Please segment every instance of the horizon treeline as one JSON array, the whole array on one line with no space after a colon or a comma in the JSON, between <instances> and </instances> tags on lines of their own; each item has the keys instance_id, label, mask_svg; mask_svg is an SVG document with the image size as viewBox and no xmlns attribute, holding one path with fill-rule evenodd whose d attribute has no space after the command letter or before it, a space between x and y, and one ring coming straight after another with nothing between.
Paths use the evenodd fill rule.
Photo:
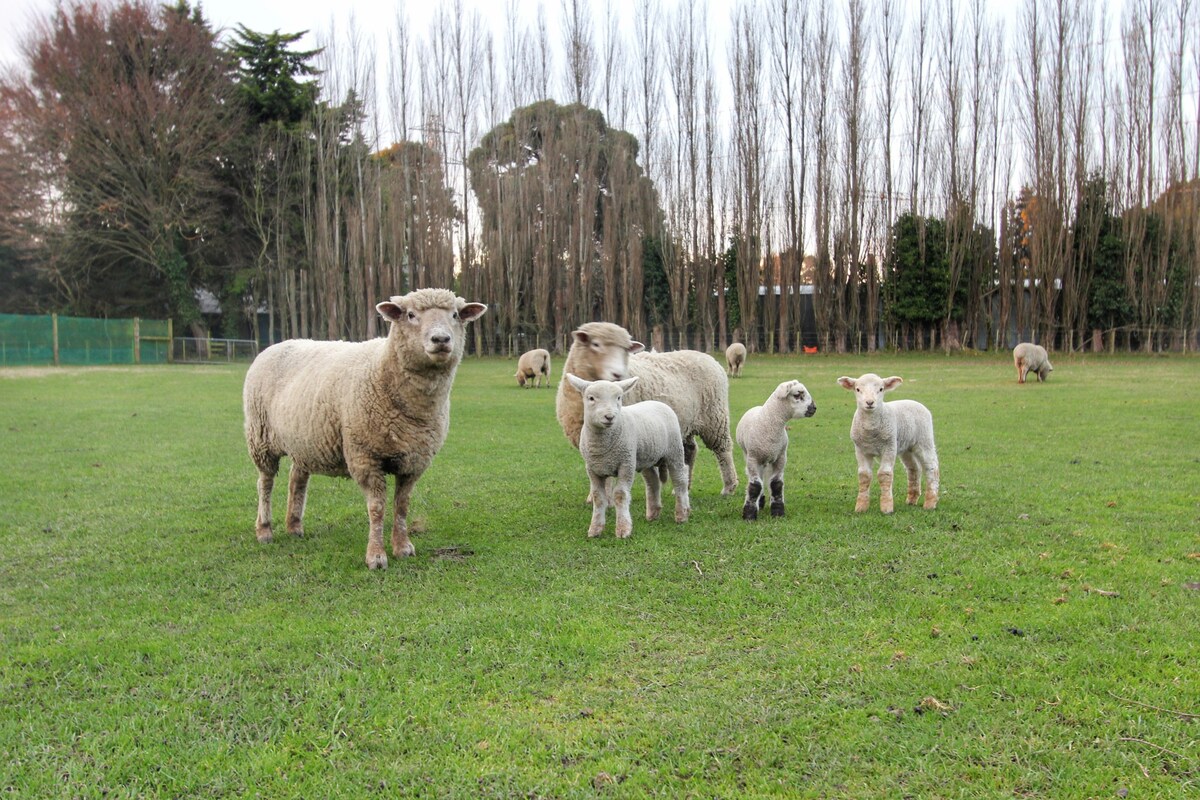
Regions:
<instances>
[{"instance_id":1,"label":"horizon treeline","mask_svg":"<svg viewBox=\"0 0 1200 800\"><path fill-rule=\"evenodd\" d=\"M539 345L561 352L578 324L604 318L659 348L722 349L736 337L758 351L1003 348L1028 338L1056 349L1196 349L1200 306L1200 1L1127 0L1116 17L1102 0L1024 0L1006 16L984 0L738 1L718 18L700 0L634 0L632 15L608 0L565 0L523 16L510 1L498 31L460 0L440 3L420 30L399 6L388 31L336 30L320 33L312 50L299 47L304 32L215 31L199 5L123 2L62 4L25 33L21 64L0 79L0 312L172 318L195 334L274 340L296 337L361 339L382 333L376 302L423 286L444 286L493 309L473 327L475 353L514 353Z\"/></svg>"}]
</instances>

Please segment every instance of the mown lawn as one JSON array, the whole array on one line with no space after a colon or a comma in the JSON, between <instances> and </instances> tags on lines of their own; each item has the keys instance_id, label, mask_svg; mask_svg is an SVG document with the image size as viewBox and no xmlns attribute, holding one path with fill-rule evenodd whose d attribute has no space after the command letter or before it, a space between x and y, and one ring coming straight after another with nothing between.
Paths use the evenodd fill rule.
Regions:
<instances>
[{"instance_id":1,"label":"mown lawn","mask_svg":"<svg viewBox=\"0 0 1200 800\"><path fill-rule=\"evenodd\" d=\"M282 535L285 480L276 483L276 542L254 540L255 474L241 438L241 367L0 371L0 795L18 797L1069 797L1196 797L1200 778L1200 363L1193 357L1057 357L1050 382L1018 386L1008 356L879 355L875 357L752 357L731 390L734 421L784 379L802 379L817 400L817 416L792 422L786 518L742 522L740 497L722 497L714 458L701 448L689 524L663 520L646 523L636 490L633 538L587 540L584 465L557 428L553 391L518 389L512 359L467 360L454 387L451 437L413 496L417 555L376 573L365 569L366 507L351 481L313 478L303 539ZM849 429L855 402L835 378L870 371L906 378L892 397L918 398L933 411L942 467L942 505L933 513L900 504L895 515L852 514L857 479Z\"/></svg>"}]
</instances>

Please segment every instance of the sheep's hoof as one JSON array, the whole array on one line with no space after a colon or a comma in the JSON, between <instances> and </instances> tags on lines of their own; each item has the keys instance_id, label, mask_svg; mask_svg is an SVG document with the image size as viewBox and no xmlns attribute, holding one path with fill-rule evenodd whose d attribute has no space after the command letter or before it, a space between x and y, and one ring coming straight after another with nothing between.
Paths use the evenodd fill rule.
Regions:
<instances>
[{"instance_id":1,"label":"sheep's hoof","mask_svg":"<svg viewBox=\"0 0 1200 800\"><path fill-rule=\"evenodd\" d=\"M864 500L857 501L854 509L855 513L863 513L867 511L869 507L869 501Z\"/></svg>"},{"instance_id":2,"label":"sheep's hoof","mask_svg":"<svg viewBox=\"0 0 1200 800\"><path fill-rule=\"evenodd\" d=\"M603 528L589 528L587 534L587 538L597 538L601 536L603 532Z\"/></svg>"},{"instance_id":3,"label":"sheep's hoof","mask_svg":"<svg viewBox=\"0 0 1200 800\"><path fill-rule=\"evenodd\" d=\"M753 521L757 520L758 510L756 503L747 502L743 508L743 520L748 521Z\"/></svg>"},{"instance_id":4,"label":"sheep's hoof","mask_svg":"<svg viewBox=\"0 0 1200 800\"><path fill-rule=\"evenodd\" d=\"M299 538L303 538L304 532L302 527L295 528L288 528L287 533L291 536Z\"/></svg>"},{"instance_id":5,"label":"sheep's hoof","mask_svg":"<svg viewBox=\"0 0 1200 800\"><path fill-rule=\"evenodd\" d=\"M682 510L676 510L675 517L675 521L678 523L684 523L688 521L690 514L690 509L686 508Z\"/></svg>"},{"instance_id":6,"label":"sheep's hoof","mask_svg":"<svg viewBox=\"0 0 1200 800\"><path fill-rule=\"evenodd\" d=\"M772 501L770 509L770 513L772 517L781 517L785 515L785 508L783 502L776 502Z\"/></svg>"},{"instance_id":7,"label":"sheep's hoof","mask_svg":"<svg viewBox=\"0 0 1200 800\"><path fill-rule=\"evenodd\" d=\"M616 537L621 539L625 539L630 537L632 532L632 526L624 527L619 525L615 533Z\"/></svg>"},{"instance_id":8,"label":"sheep's hoof","mask_svg":"<svg viewBox=\"0 0 1200 800\"><path fill-rule=\"evenodd\" d=\"M735 493L738 488L739 484L735 482L733 484L724 486L721 492L722 496L728 496Z\"/></svg>"},{"instance_id":9,"label":"sheep's hoof","mask_svg":"<svg viewBox=\"0 0 1200 800\"><path fill-rule=\"evenodd\" d=\"M647 511L646 516L647 521L654 521L659 518L661 513L661 509L657 509L653 511Z\"/></svg>"},{"instance_id":10,"label":"sheep's hoof","mask_svg":"<svg viewBox=\"0 0 1200 800\"><path fill-rule=\"evenodd\" d=\"M374 553L367 552L366 563L369 569L373 570L380 569L387 569L388 561L386 554L382 552Z\"/></svg>"},{"instance_id":11,"label":"sheep's hoof","mask_svg":"<svg viewBox=\"0 0 1200 800\"><path fill-rule=\"evenodd\" d=\"M265 544L273 542L273 533L272 528L269 524L265 526L256 526L256 535L258 542Z\"/></svg>"},{"instance_id":12,"label":"sheep's hoof","mask_svg":"<svg viewBox=\"0 0 1200 800\"><path fill-rule=\"evenodd\" d=\"M393 545L393 556L399 558L416 556L415 546L409 541L399 545Z\"/></svg>"},{"instance_id":13,"label":"sheep's hoof","mask_svg":"<svg viewBox=\"0 0 1200 800\"><path fill-rule=\"evenodd\" d=\"M937 499L927 500L922 507L926 510L933 510L937 508Z\"/></svg>"}]
</instances>

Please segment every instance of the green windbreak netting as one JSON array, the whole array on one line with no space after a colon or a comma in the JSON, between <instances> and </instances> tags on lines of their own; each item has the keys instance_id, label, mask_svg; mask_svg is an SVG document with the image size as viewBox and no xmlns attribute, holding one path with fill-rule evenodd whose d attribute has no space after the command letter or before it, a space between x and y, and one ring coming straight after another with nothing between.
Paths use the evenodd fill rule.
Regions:
<instances>
[{"instance_id":1,"label":"green windbreak netting","mask_svg":"<svg viewBox=\"0 0 1200 800\"><path fill-rule=\"evenodd\" d=\"M0 365L9 366L36 365L90 365L146 363L166 363L170 349L169 322L164 320L103 319L0 314Z\"/></svg>"}]
</instances>

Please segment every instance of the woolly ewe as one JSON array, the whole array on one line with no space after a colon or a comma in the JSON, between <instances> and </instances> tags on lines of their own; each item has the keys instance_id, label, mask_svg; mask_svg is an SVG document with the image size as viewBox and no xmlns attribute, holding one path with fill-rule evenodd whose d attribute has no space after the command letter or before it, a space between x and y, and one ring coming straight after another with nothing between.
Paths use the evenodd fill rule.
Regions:
<instances>
[{"instance_id":1,"label":"woolly ewe","mask_svg":"<svg viewBox=\"0 0 1200 800\"><path fill-rule=\"evenodd\" d=\"M247 372L244 388L245 431L250 456L259 471L256 533L262 543L272 540L271 493L282 455L291 457L286 524L288 533L300 535L310 474L352 477L364 492L369 518L366 564L372 569L387 567L382 534L388 474L395 476L392 552L396 558L416 553L407 533L408 504L413 487L444 443L449 427L449 392L464 349L464 327L488 309L481 303L469 303L444 289L423 289L379 303L376 308L391 324L387 337L359 343L291 340L268 347L260 353Z\"/></svg>"}]
</instances>

